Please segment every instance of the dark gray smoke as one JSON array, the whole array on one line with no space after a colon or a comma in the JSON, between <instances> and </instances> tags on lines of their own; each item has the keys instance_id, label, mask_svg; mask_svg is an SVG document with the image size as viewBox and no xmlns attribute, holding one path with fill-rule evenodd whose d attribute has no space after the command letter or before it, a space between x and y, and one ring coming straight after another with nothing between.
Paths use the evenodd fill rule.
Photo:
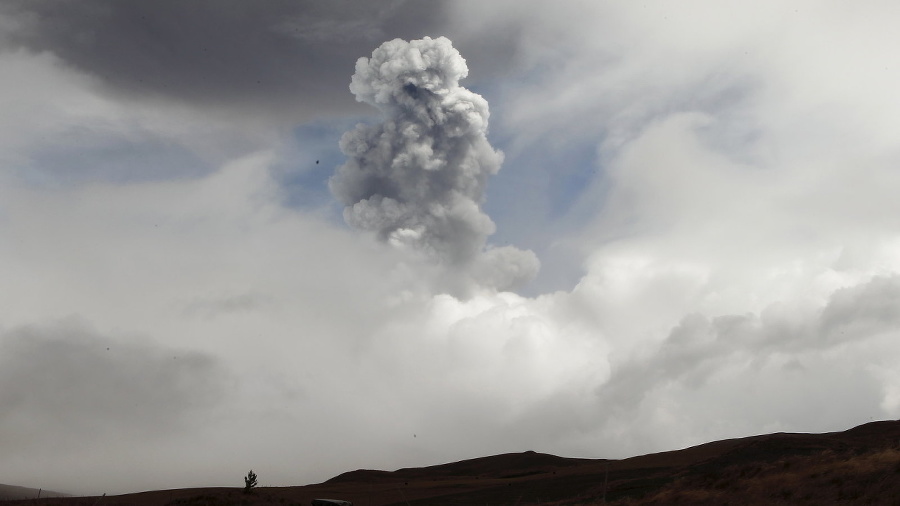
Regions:
<instances>
[{"instance_id":1,"label":"dark gray smoke","mask_svg":"<svg viewBox=\"0 0 900 506\"><path fill-rule=\"evenodd\" d=\"M460 86L458 81L468 75L466 63L448 38L426 38L409 42L397 39L384 43L368 58L358 59L350 87L357 100L377 107L384 116L384 121L374 125L359 125L341 138L341 149L349 158L330 181L331 191L345 205L344 218L354 228L376 232L379 238L397 246L409 247L422 252L446 266L464 269L482 285L500 289L510 288L533 277L540 265L532 252L509 247L485 249L487 237L495 232L495 224L481 209L488 177L499 171L504 156L490 145L486 137L489 113L485 98Z\"/></svg>"}]
</instances>

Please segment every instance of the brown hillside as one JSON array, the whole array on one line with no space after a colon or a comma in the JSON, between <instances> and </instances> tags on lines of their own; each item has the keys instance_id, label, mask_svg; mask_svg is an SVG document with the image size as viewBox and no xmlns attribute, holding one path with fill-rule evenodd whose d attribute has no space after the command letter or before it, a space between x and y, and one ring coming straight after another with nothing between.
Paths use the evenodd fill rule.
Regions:
<instances>
[{"instance_id":1,"label":"brown hillside","mask_svg":"<svg viewBox=\"0 0 900 506\"><path fill-rule=\"evenodd\" d=\"M360 470L344 473L321 484L292 487L257 489L253 495L243 494L240 489L218 488L171 490L98 498L72 498L13 501L8 504L75 506L100 505L168 506L185 505L209 506L275 504L308 506L313 498L326 497L350 500L357 506L496 505L590 505L608 503L627 505L699 504L900 504L900 420L868 423L844 432L821 434L775 434L720 441L680 450L618 460L574 459L532 452L498 455L433 466L386 471Z\"/></svg>"}]
</instances>

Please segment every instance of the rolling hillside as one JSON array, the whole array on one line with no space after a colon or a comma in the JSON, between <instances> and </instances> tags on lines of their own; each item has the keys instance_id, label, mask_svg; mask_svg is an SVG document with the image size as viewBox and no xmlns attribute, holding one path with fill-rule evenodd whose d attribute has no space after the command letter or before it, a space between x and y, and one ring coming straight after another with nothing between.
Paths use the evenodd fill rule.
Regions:
<instances>
[{"instance_id":1,"label":"rolling hillside","mask_svg":"<svg viewBox=\"0 0 900 506\"><path fill-rule=\"evenodd\" d=\"M690 448L617 460L567 458L532 452L497 455L420 468L410 468L393 471L359 470L344 473L320 484L292 487L262 488L247 496L237 488L180 489L98 498L52 498L8 503L71 506L103 505L166 506L187 505L210 506L271 504L308 505L313 498L328 497L349 500L356 506L544 505L567 506L602 504L643 505L682 504L900 504L900 421L873 422L842 432L819 434L795 434L781 433L712 442Z\"/></svg>"}]
</instances>

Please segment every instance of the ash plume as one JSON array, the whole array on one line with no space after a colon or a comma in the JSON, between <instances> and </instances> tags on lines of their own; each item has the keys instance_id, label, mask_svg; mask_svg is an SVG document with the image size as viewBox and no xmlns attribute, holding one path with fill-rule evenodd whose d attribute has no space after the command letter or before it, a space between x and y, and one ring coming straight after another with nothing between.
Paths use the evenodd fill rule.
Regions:
<instances>
[{"instance_id":1,"label":"ash plume","mask_svg":"<svg viewBox=\"0 0 900 506\"><path fill-rule=\"evenodd\" d=\"M384 121L373 125L358 125L341 138L340 147L349 159L330 180L330 190L345 207L344 218L354 228L374 232L381 239L396 246L417 250L444 266L463 270L482 286L506 290L533 278L540 264L533 253L510 247L494 248L486 246L488 237L495 232L495 224L481 209L488 178L500 169L504 155L492 147L486 137L489 114L487 100L458 84L468 73L467 64L448 38L426 38L407 42L398 38L383 44L373 52L372 58L359 58L350 86L358 101L373 105L381 111Z\"/></svg>"}]
</instances>

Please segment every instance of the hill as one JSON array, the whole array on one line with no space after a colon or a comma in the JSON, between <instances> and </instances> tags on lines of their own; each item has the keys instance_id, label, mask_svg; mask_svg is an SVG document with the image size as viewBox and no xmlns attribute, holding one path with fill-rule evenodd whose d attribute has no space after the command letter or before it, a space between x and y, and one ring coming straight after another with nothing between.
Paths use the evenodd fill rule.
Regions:
<instances>
[{"instance_id":1,"label":"hill","mask_svg":"<svg viewBox=\"0 0 900 506\"><path fill-rule=\"evenodd\" d=\"M869 423L843 432L820 434L779 433L713 442L689 448L619 460L576 459L532 452L504 454L427 467L401 469L394 471L358 470L345 473L317 485L257 489L253 495L242 494L240 489L224 488L168 490L102 498L102 505L165 506L188 505L209 506L273 504L308 505L313 498L328 497L350 500L357 506L543 505L566 506L602 504L641 505L686 504L900 504L900 420ZM98 497L27 500L28 505L86 506L98 503Z\"/></svg>"},{"instance_id":2,"label":"hill","mask_svg":"<svg viewBox=\"0 0 900 506\"><path fill-rule=\"evenodd\" d=\"M65 494L62 494L50 491L17 486L0 484L0 501L4 501L22 499L32 499L40 497L65 497Z\"/></svg>"}]
</instances>

